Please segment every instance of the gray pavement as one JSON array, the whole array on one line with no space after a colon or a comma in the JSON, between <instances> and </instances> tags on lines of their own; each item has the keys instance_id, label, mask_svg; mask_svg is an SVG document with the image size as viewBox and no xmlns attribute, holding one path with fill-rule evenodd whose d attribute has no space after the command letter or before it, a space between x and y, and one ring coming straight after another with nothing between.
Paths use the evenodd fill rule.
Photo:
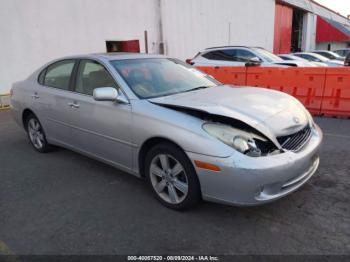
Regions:
<instances>
[{"instance_id":1,"label":"gray pavement","mask_svg":"<svg viewBox=\"0 0 350 262\"><path fill-rule=\"evenodd\" d=\"M47 154L36 153L31 147L23 130L13 122L8 111L0 111L0 254L170 254L312 254L350 254L350 120L319 118L315 119L326 134L321 154L321 164L318 172L304 187L290 196L268 205L248 208L226 206L208 203L204 203L194 210L178 212L167 209L157 202L143 181L104 164L64 149Z\"/></svg>"}]
</instances>

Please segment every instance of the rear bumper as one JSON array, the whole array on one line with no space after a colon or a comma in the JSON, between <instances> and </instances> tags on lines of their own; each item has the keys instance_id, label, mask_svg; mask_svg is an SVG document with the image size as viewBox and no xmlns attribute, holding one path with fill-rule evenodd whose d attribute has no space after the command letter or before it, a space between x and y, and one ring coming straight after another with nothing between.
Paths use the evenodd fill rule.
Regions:
<instances>
[{"instance_id":1,"label":"rear bumper","mask_svg":"<svg viewBox=\"0 0 350 262\"><path fill-rule=\"evenodd\" d=\"M319 163L319 158L318 153L323 137L322 132L317 125L312 130L312 134L308 143L299 152L287 152L272 156L253 158L237 153L227 158L217 158L191 153L187 153L192 161L197 160L214 164L220 167L221 171L216 172L195 167L200 181L203 199L211 201L235 205L257 205L270 202L285 196L295 191L308 181L317 170Z\"/></svg>"}]
</instances>

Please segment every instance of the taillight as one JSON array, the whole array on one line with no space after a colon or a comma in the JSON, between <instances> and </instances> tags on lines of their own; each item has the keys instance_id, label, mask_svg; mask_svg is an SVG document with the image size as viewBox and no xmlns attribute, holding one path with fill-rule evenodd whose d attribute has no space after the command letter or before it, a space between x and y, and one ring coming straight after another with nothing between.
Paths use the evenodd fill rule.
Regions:
<instances>
[{"instance_id":1,"label":"taillight","mask_svg":"<svg viewBox=\"0 0 350 262\"><path fill-rule=\"evenodd\" d=\"M192 59L186 59L186 63L190 65L193 65Z\"/></svg>"}]
</instances>

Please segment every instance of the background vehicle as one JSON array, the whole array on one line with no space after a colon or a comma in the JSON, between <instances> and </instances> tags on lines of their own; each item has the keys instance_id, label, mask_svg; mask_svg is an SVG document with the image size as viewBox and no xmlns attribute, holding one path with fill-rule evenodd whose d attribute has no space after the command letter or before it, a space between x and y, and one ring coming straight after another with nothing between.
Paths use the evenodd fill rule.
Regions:
<instances>
[{"instance_id":1,"label":"background vehicle","mask_svg":"<svg viewBox=\"0 0 350 262\"><path fill-rule=\"evenodd\" d=\"M300 63L300 67L313 67L322 66L326 67L328 65L319 63L314 63L300 57L295 56L291 54L280 54L279 57L286 61L291 61L291 62L295 61Z\"/></svg>"},{"instance_id":2,"label":"background vehicle","mask_svg":"<svg viewBox=\"0 0 350 262\"><path fill-rule=\"evenodd\" d=\"M202 199L229 204L256 205L270 202L292 193L308 181L317 170L319 163L318 151L322 140L322 133L308 112L298 100L284 93L260 88L236 88L221 85L216 80L178 60L156 55L134 54L97 54L69 57L54 61L42 67L26 80L14 84L11 99L14 119L25 128L32 146L39 152L49 152L54 144L68 148L104 162L134 175L145 178L156 198L165 206L175 209L189 208Z\"/></svg>"},{"instance_id":3,"label":"background vehicle","mask_svg":"<svg viewBox=\"0 0 350 262\"><path fill-rule=\"evenodd\" d=\"M331 60L335 60L344 61L345 57L340 56L336 53L331 51L321 50L316 50L311 53L313 53L318 54L327 58Z\"/></svg>"},{"instance_id":4,"label":"background vehicle","mask_svg":"<svg viewBox=\"0 0 350 262\"><path fill-rule=\"evenodd\" d=\"M311 62L322 63L328 65L326 66L334 67L338 67L343 66L343 62L335 60L331 60L325 57L315 53L299 52L301 53L293 53L294 56L297 56L305 59Z\"/></svg>"},{"instance_id":5,"label":"background vehicle","mask_svg":"<svg viewBox=\"0 0 350 262\"><path fill-rule=\"evenodd\" d=\"M344 48L346 49L342 49L334 50L333 52L338 54L339 56L343 57L347 57L348 54L350 54L350 48Z\"/></svg>"},{"instance_id":6,"label":"background vehicle","mask_svg":"<svg viewBox=\"0 0 350 262\"><path fill-rule=\"evenodd\" d=\"M228 46L226 47L219 47L209 48L199 53L192 59L188 59L187 62L193 65L198 66L245 66L248 62L248 64L266 66L305 66L304 62L298 61L286 61L281 58L262 48L258 47L232 46Z\"/></svg>"},{"instance_id":7,"label":"background vehicle","mask_svg":"<svg viewBox=\"0 0 350 262\"><path fill-rule=\"evenodd\" d=\"M350 66L350 53L349 53L345 60L344 65L346 66Z\"/></svg>"}]
</instances>

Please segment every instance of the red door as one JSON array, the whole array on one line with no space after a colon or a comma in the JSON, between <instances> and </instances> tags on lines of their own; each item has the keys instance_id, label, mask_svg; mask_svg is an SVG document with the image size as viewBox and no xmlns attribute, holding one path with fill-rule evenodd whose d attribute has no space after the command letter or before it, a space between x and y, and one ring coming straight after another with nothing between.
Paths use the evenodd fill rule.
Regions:
<instances>
[{"instance_id":1,"label":"red door","mask_svg":"<svg viewBox=\"0 0 350 262\"><path fill-rule=\"evenodd\" d=\"M139 40L129 40L127 41L122 41L121 46L121 52L135 52L139 53L140 51L140 49Z\"/></svg>"},{"instance_id":2,"label":"red door","mask_svg":"<svg viewBox=\"0 0 350 262\"><path fill-rule=\"evenodd\" d=\"M274 52L275 54L279 54L290 53L291 51L292 26L293 18L293 8L284 5L278 4L276 2L275 15L275 19L274 46Z\"/></svg>"}]
</instances>

